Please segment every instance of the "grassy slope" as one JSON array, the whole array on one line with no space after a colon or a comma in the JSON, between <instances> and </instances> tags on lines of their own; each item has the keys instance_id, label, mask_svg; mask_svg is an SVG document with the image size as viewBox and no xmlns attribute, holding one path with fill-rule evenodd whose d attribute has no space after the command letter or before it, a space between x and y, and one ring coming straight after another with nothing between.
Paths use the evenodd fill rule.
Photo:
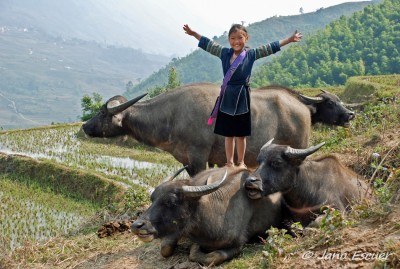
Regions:
<instances>
[{"instance_id":1,"label":"grassy slope","mask_svg":"<svg viewBox=\"0 0 400 269\"><path fill-rule=\"evenodd\" d=\"M391 203L399 204L400 200L400 137L400 76L358 77L337 93L345 98L347 102L364 102L350 129L334 128L316 125L314 129L311 143L315 144L323 140L327 142L318 154L335 152L344 163L368 179L375 182L375 189L380 201L375 205L367 204L357 207L350 216L344 217L331 211L326 220L327 224L319 229L305 231L305 236L289 240L277 232L271 231L270 244L247 245L239 257L222 265L221 268L291 268L295 263L297 268L335 268L340 265L344 268L357 265L363 267L374 264L379 268L383 266L384 261L356 261L347 259L322 261L316 258L304 259L305 250L312 250L315 255L322 255L323 251L328 249L337 253L347 253L352 254L357 251L382 252L391 252L390 258L385 263L393 268L399 266L400 248L399 236L400 232L400 209ZM45 244L33 245L28 243L26 247L17 251L10 257L0 260L0 269L2 264L12 269L18 265L31 268L115 268L119 267L142 268L170 268L174 265L187 261L189 245L186 241L182 243L173 257L164 260L159 254L159 240L149 244L142 244L134 237L129 234L115 236L110 239L99 239L93 233L66 237L56 237ZM359 92L365 92L368 88L368 94L361 95L366 99L359 100ZM381 154L378 160L371 157L373 152ZM317 92L314 88L306 91L313 95ZM356 92L351 88L362 84ZM196 264L188 264L194 268Z\"/></svg>"}]
</instances>

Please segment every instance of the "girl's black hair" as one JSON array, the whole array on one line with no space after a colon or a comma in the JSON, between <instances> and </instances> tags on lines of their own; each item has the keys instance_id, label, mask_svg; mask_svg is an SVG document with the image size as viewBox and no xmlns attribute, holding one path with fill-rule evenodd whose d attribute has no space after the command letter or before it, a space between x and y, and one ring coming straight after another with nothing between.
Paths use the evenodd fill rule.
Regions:
<instances>
[{"instance_id":1,"label":"girl's black hair","mask_svg":"<svg viewBox=\"0 0 400 269\"><path fill-rule=\"evenodd\" d=\"M235 32L240 30L246 33L247 34L248 34L247 30L243 25L239 24L233 24L230 29L228 34L228 38L233 32Z\"/></svg>"}]
</instances>

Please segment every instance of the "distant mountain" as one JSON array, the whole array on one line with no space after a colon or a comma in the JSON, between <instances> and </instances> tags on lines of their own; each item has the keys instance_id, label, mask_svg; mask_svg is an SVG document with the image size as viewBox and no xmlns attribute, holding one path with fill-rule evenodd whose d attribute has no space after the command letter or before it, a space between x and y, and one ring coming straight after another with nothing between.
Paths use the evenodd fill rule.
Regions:
<instances>
[{"instance_id":1,"label":"distant mountain","mask_svg":"<svg viewBox=\"0 0 400 269\"><path fill-rule=\"evenodd\" d=\"M141 79L146 77L170 61L169 57L150 54L135 49L118 47L77 39L65 39L46 34L29 24L16 24L19 26L12 26L8 22L8 26L0 24L0 127L7 129L46 125L56 122L66 122L77 121L82 113L80 105L80 101L83 95L96 92L107 98L121 93L126 90L126 85L130 80L135 84Z\"/></svg>"},{"instance_id":2,"label":"distant mountain","mask_svg":"<svg viewBox=\"0 0 400 269\"><path fill-rule=\"evenodd\" d=\"M87 41L96 41L104 45L127 46L137 49L141 49L145 52L170 56L172 51L178 51L188 47L191 40L179 40L174 37L178 31L182 34L181 27L177 29L174 12L182 12L182 10L171 11L167 1L159 1L149 10L147 1L117 0L69 0L65 1L55 0L0 0L0 25L35 28L54 36L58 36L64 39L78 38ZM160 40L168 41L159 46Z\"/></svg>"},{"instance_id":3,"label":"distant mountain","mask_svg":"<svg viewBox=\"0 0 400 269\"><path fill-rule=\"evenodd\" d=\"M292 16L276 16L257 23L251 24L247 27L250 36L249 43L249 47L255 47L270 42L284 38L292 34L296 29L303 33L305 39L313 33L324 28L331 22L338 19L342 16L348 16L372 4L378 4L381 0L373 1L351 2L338 5L327 8L321 8L315 12ZM185 57L173 59L169 64L124 93L125 96L131 97L139 93L145 92L157 86L161 86L166 85L170 68L174 67L183 85L195 82L211 82L220 83L223 77L221 64L219 59L199 49L198 49ZM264 64L279 56L282 52L275 55L257 61L255 65L255 70L259 66ZM228 47L227 36L225 32L222 36L213 39L217 42Z\"/></svg>"}]
</instances>

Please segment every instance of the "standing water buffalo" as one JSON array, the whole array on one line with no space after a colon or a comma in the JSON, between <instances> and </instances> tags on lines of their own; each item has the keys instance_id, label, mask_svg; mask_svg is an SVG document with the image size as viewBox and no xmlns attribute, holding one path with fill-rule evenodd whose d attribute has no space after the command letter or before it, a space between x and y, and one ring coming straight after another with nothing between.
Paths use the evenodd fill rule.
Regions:
<instances>
[{"instance_id":1,"label":"standing water buffalo","mask_svg":"<svg viewBox=\"0 0 400 269\"><path fill-rule=\"evenodd\" d=\"M143 95L130 101L121 96L116 96L107 101L98 114L84 124L83 129L87 135L95 137L112 137L122 135L130 135L138 141L171 153L177 161L188 167L187 171L190 177L205 169L208 161L210 167L215 165L222 166L226 163L225 155L224 138L213 133L214 126L207 126L207 120L215 100L219 93L219 86L211 84L191 84L158 96L149 100L133 104L140 99ZM249 168L257 166L256 157L265 140L274 137L278 143L286 144L298 148L306 148L308 144L312 123L319 122L347 127L350 120L354 117L354 113L346 109L335 95L325 92L317 97L307 97L281 87L269 87L261 90L251 90L252 135L247 140L245 162Z\"/></svg>"},{"instance_id":2,"label":"standing water buffalo","mask_svg":"<svg viewBox=\"0 0 400 269\"><path fill-rule=\"evenodd\" d=\"M289 146L272 144L272 139L262 147L258 157L259 167L246 180L245 187L248 191L248 196L253 199L258 199L263 196L278 192L282 193L284 202L294 221L300 221L304 227L309 224L316 216L320 212L320 208L325 205L331 206L342 211L349 210L354 202L360 201L366 193L368 189L364 181L355 173L341 164L339 160L333 155L328 155L315 160L304 160L307 156L317 151L324 143L319 144L306 149L294 149Z\"/></svg>"},{"instance_id":3,"label":"standing water buffalo","mask_svg":"<svg viewBox=\"0 0 400 269\"><path fill-rule=\"evenodd\" d=\"M145 242L149 242L156 238L161 239L161 255L165 257L171 256L179 240L183 237L191 239L193 243L190 252L190 260L207 265L218 265L240 253L244 244L254 237L261 236L272 226L278 227L281 223L281 198L280 193L255 200L249 199L243 186L245 179L249 176L248 172L237 168L216 168L204 171L189 180L166 181L158 186L151 195L152 204L131 226L132 232Z\"/></svg>"}]
</instances>

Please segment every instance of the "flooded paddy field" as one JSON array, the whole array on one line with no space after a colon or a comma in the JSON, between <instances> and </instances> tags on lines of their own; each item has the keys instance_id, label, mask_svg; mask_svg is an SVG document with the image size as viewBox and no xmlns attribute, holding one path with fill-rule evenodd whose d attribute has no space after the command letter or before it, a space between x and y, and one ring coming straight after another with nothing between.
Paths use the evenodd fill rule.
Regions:
<instances>
[{"instance_id":1,"label":"flooded paddy field","mask_svg":"<svg viewBox=\"0 0 400 269\"><path fill-rule=\"evenodd\" d=\"M0 152L11 154L18 154L40 159L40 158L47 159L72 167L99 172L107 176L116 176L116 179L131 185L138 184L147 187L150 191L156 186L161 179L171 174L178 169L182 167L180 163L176 162L170 154L161 151L148 148L138 143L132 145L134 146L121 146L114 143L115 139L87 139L82 134L79 138L80 124L75 125L65 125L46 128L29 129L18 131L0 132Z\"/></svg>"},{"instance_id":2,"label":"flooded paddy field","mask_svg":"<svg viewBox=\"0 0 400 269\"><path fill-rule=\"evenodd\" d=\"M6 177L0 174L0 248L7 250L13 250L21 245L26 241L43 241L55 236L67 234L75 230L100 209L94 205L83 201L78 202L73 200L36 187L35 184L27 185Z\"/></svg>"},{"instance_id":3,"label":"flooded paddy field","mask_svg":"<svg viewBox=\"0 0 400 269\"><path fill-rule=\"evenodd\" d=\"M0 132L0 152L5 156L22 156L53 163L61 164L67 169L73 169L91 172L102 176L123 186L131 196L138 195L136 190L139 186L149 192L163 179L181 167L168 153L152 149L140 144L120 145L111 139L88 139L83 135L79 137L80 124L31 129L7 131ZM11 176L3 172L0 176L0 248L7 251L11 251L23 245L25 241L36 242L44 241L55 236L71 234L102 210L99 205L87 200L72 198L65 194L55 193L53 189L44 185L37 184L36 180L25 176ZM131 205L136 203L132 202L127 203ZM179 177L185 177L185 173ZM82 180L86 180L83 176Z\"/></svg>"}]
</instances>

